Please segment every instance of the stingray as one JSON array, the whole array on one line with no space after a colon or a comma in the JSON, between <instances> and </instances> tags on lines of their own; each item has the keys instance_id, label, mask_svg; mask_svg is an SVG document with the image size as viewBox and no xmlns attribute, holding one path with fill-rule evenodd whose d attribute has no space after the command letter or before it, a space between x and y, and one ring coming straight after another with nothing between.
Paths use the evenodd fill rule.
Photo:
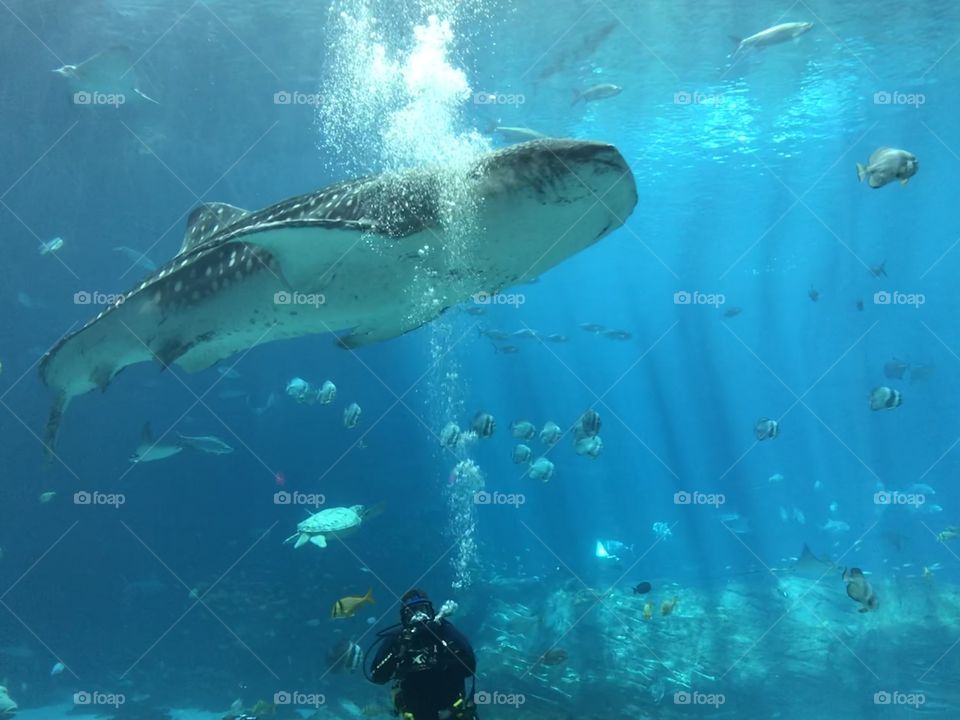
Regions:
<instances>
[{"instance_id":1,"label":"stingray","mask_svg":"<svg viewBox=\"0 0 960 720\"><path fill-rule=\"evenodd\" d=\"M830 558L826 556L819 558L814 555L807 544L804 544L801 555L791 569L791 573L798 576L819 581L824 578L841 569Z\"/></svg>"},{"instance_id":2,"label":"stingray","mask_svg":"<svg viewBox=\"0 0 960 720\"><path fill-rule=\"evenodd\" d=\"M58 341L40 362L41 379L55 393L44 444L51 453L62 416L71 400L94 389L104 390L122 369L148 360L194 373L259 344L320 333L337 333L340 347L353 349L397 337L428 323L456 304L530 280L600 240L622 225L637 203L636 185L630 169L616 148L602 142L544 138L483 155L467 166L414 169L345 181L253 212L221 203L203 204L190 214L181 251L172 259L75 332Z\"/></svg>"},{"instance_id":3,"label":"stingray","mask_svg":"<svg viewBox=\"0 0 960 720\"><path fill-rule=\"evenodd\" d=\"M77 65L66 65L52 71L68 80L74 102L78 104L120 104L137 97L158 104L157 101L144 94L139 88L139 80L134 67L134 59L130 49L123 46L114 46L103 51ZM118 98L123 98L117 102L98 101L97 98Z\"/></svg>"}]
</instances>

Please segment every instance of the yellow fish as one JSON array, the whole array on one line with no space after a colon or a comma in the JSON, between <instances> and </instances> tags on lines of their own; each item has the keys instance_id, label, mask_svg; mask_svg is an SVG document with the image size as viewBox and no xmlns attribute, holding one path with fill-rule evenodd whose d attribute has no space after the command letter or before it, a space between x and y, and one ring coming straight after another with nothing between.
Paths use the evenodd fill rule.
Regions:
<instances>
[{"instance_id":1,"label":"yellow fish","mask_svg":"<svg viewBox=\"0 0 960 720\"><path fill-rule=\"evenodd\" d=\"M643 617L646 621L652 619L653 615L654 605L652 601L647 601L644 606L643 611Z\"/></svg>"},{"instance_id":2,"label":"yellow fish","mask_svg":"<svg viewBox=\"0 0 960 720\"><path fill-rule=\"evenodd\" d=\"M661 606L661 614L666 617L672 613L674 608L678 601L678 597L674 597L670 600L664 601Z\"/></svg>"},{"instance_id":3,"label":"yellow fish","mask_svg":"<svg viewBox=\"0 0 960 720\"><path fill-rule=\"evenodd\" d=\"M351 617L355 615L359 608L366 604L372 604L375 602L372 595L372 588L363 596L346 596L336 601L331 612L331 618L335 619L339 619Z\"/></svg>"}]
</instances>

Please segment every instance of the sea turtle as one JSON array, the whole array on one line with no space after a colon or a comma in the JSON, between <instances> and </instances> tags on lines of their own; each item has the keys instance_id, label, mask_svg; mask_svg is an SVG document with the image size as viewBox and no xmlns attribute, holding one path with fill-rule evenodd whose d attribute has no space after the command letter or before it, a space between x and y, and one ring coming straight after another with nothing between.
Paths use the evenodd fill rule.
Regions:
<instances>
[{"instance_id":1,"label":"sea turtle","mask_svg":"<svg viewBox=\"0 0 960 720\"><path fill-rule=\"evenodd\" d=\"M327 546L327 537L343 537L357 530L364 520L379 513L380 507L368 508L362 505L355 505L350 507L337 507L324 509L312 514L298 524L296 533L285 540L286 543L295 540L295 548L299 548L308 542L323 548Z\"/></svg>"}]
</instances>

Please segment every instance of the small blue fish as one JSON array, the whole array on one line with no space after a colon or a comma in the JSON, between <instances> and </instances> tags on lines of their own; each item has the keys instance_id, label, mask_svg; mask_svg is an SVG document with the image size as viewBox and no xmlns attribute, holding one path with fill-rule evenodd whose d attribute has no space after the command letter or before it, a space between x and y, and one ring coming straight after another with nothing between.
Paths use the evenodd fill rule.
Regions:
<instances>
[{"instance_id":1,"label":"small blue fish","mask_svg":"<svg viewBox=\"0 0 960 720\"><path fill-rule=\"evenodd\" d=\"M62 673L65 669L64 663L60 662L56 662L53 666L50 672L50 677L56 676Z\"/></svg>"}]
</instances>

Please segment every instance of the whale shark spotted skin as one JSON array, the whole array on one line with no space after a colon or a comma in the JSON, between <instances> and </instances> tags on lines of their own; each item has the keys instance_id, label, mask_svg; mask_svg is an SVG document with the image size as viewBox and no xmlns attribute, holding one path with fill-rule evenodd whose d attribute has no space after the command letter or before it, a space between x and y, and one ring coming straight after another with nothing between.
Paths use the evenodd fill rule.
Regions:
<instances>
[{"instance_id":1,"label":"whale shark spotted skin","mask_svg":"<svg viewBox=\"0 0 960 720\"><path fill-rule=\"evenodd\" d=\"M61 339L40 361L41 378L55 393L45 438L46 452L52 454L62 415L71 400L94 389L104 389L122 369L151 359L193 373L261 343L319 333L338 333L341 347L353 348L397 337L438 317L444 310L477 294L494 292L536 277L622 226L638 201L633 175L617 148L604 143L564 139L544 139L520 144L482 156L466 168L415 169L346 181L252 212L224 204L207 204L195 209L188 219L183 248L172 259L75 332ZM457 204L449 202L450 187L456 187Z\"/></svg>"}]
</instances>

